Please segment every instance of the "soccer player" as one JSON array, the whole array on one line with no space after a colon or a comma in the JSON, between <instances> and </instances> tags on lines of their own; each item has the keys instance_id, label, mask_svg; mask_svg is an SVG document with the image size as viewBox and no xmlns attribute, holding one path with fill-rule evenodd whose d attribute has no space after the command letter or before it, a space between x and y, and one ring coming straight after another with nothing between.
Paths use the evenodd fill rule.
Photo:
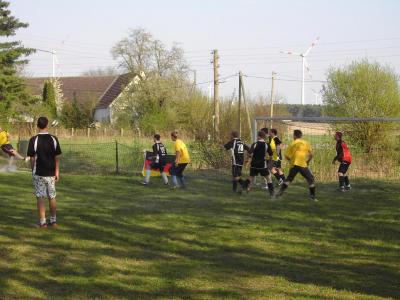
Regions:
<instances>
[{"instance_id":1,"label":"soccer player","mask_svg":"<svg viewBox=\"0 0 400 300\"><path fill-rule=\"evenodd\" d=\"M148 185L150 181L151 171L151 169L159 169L162 178L165 185L168 185L168 179L167 175L164 171L164 169L167 163L167 151L165 147L161 142L161 138L159 134L155 134L154 137L154 144L152 148L153 152L153 156L151 157L152 161L153 161L151 165L147 166L145 179L143 183L144 185Z\"/></svg>"},{"instance_id":2,"label":"soccer player","mask_svg":"<svg viewBox=\"0 0 400 300\"><path fill-rule=\"evenodd\" d=\"M273 162L272 164L271 173L275 176L278 181L278 185L280 185L284 182L285 178L282 168L281 163L282 159L281 146L282 142L280 140L277 135L278 133L276 129L271 129L269 132L270 142L270 146L273 153L272 158Z\"/></svg>"},{"instance_id":3,"label":"soccer player","mask_svg":"<svg viewBox=\"0 0 400 300\"><path fill-rule=\"evenodd\" d=\"M56 212L56 181L58 181L60 177L59 168L59 157L62 152L57 137L53 136L48 133L48 119L45 117L40 117L37 122L37 126L39 130L38 135L32 137L29 142L27 154L30 158L34 185L35 189L35 194L37 198L37 204L39 219L38 227L45 228L48 226L57 227ZM48 225L46 221L45 210L45 198L48 198L51 216Z\"/></svg>"},{"instance_id":4,"label":"soccer player","mask_svg":"<svg viewBox=\"0 0 400 300\"><path fill-rule=\"evenodd\" d=\"M186 167L190 161L189 153L186 146L182 140L178 138L178 133L175 131L171 133L171 138L175 143L175 152L176 156L175 161L172 167L170 172L172 177L173 188L185 188L186 186L183 173Z\"/></svg>"},{"instance_id":5,"label":"soccer player","mask_svg":"<svg viewBox=\"0 0 400 300\"><path fill-rule=\"evenodd\" d=\"M336 151L337 155L333 158L332 164L334 164L337 160L340 164L338 170L339 187L340 191L344 192L346 190L350 190L351 187L348 176L346 174L352 161L352 157L348 147L346 143L342 140L342 136L343 136L342 132L336 132L334 137L336 141Z\"/></svg>"},{"instance_id":6,"label":"soccer player","mask_svg":"<svg viewBox=\"0 0 400 300\"><path fill-rule=\"evenodd\" d=\"M247 191L251 191L250 190L251 185L254 181L255 176L260 175L264 177L267 183L268 189L271 196L273 196L274 191L274 187L273 187L271 175L268 168L267 163L266 157L271 158L273 154L269 145L265 140L266 136L263 131L259 131L257 135L257 142L253 143L249 151L251 157L250 174L250 178L246 182L246 187Z\"/></svg>"},{"instance_id":7,"label":"soccer player","mask_svg":"<svg viewBox=\"0 0 400 300\"><path fill-rule=\"evenodd\" d=\"M14 158L21 160L25 160L27 162L29 161L29 157L24 157L17 152L13 147L10 142L9 137L9 133L5 130L3 130L0 126L0 146L3 152L7 154L10 158L9 163L9 168L11 167L14 161Z\"/></svg>"},{"instance_id":8,"label":"soccer player","mask_svg":"<svg viewBox=\"0 0 400 300\"><path fill-rule=\"evenodd\" d=\"M299 130L294 130L293 136L294 140L288 148L286 152L285 158L290 161L291 167L288 175L277 194L278 197L282 195L289 185L294 179L299 172L306 180L308 182L310 194L310 200L317 201L315 197L315 186L314 177L311 171L308 166L313 156L310 144L306 140L302 139L302 132Z\"/></svg>"},{"instance_id":9,"label":"soccer player","mask_svg":"<svg viewBox=\"0 0 400 300\"><path fill-rule=\"evenodd\" d=\"M238 182L243 188L245 184L241 177L242 175L242 169L244 162L244 151L249 151L249 147L242 142L237 131L232 131L231 136L232 139L224 145L224 148L231 151L232 163L232 178L233 192L238 192Z\"/></svg>"}]
</instances>

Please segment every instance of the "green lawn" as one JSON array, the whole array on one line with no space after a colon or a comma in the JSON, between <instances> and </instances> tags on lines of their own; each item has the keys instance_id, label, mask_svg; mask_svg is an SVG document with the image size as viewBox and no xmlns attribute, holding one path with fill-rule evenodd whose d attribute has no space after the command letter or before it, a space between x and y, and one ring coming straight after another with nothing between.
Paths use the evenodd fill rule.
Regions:
<instances>
[{"instance_id":1,"label":"green lawn","mask_svg":"<svg viewBox=\"0 0 400 300\"><path fill-rule=\"evenodd\" d=\"M264 191L255 191L246 196L231 195L229 181L214 181L203 179L189 179L190 187L185 191L171 191L162 187L157 178L152 189L138 185L139 178L82 176L64 176L59 184L59 229L36 229L33 225L36 220L35 203L28 174L0 174L0 299L85 299L89 298L106 299L289 299L357 299L400 298L400 188L398 182L355 182L353 191L342 195L334 192L335 184L318 185L319 204L307 201L306 190L300 185L292 186L281 202L270 202Z\"/></svg>"}]
</instances>

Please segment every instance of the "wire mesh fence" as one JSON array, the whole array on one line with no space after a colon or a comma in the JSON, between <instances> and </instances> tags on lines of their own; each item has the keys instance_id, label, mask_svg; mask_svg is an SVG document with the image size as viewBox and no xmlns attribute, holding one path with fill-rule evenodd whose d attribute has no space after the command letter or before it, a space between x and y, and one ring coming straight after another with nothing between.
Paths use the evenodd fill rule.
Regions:
<instances>
[{"instance_id":1,"label":"wire mesh fence","mask_svg":"<svg viewBox=\"0 0 400 300\"><path fill-rule=\"evenodd\" d=\"M313 149L314 157L310 165L315 176L318 181L329 181L336 180L337 166L332 165L332 160L335 155L335 141L333 137L335 131L341 130L353 156L353 160L349 175L354 178L367 178L400 179L400 121L375 121L369 120L361 122L356 120L337 121L330 119L281 119L258 118L253 125L254 132L263 127L278 129L278 135L283 142L282 149L283 154L292 140L293 129L301 129L305 139L309 141ZM141 144L130 144L118 141L104 142L95 140L84 143L69 142L67 140L61 142L63 154L60 160L61 171L68 174L109 175L117 174L130 175L141 174L145 156L145 150L151 150ZM224 150L219 143L207 141L188 141L191 160L186 172L189 176L204 177L214 179L229 176L231 172L230 159L230 153ZM18 146L21 154L26 153L27 141L19 141ZM19 161L18 168L28 170L29 166ZM0 165L5 166L7 158L3 155L0 159ZM287 173L290 163L283 161L283 168ZM247 163L244 167L244 174L248 174L249 167Z\"/></svg>"}]
</instances>

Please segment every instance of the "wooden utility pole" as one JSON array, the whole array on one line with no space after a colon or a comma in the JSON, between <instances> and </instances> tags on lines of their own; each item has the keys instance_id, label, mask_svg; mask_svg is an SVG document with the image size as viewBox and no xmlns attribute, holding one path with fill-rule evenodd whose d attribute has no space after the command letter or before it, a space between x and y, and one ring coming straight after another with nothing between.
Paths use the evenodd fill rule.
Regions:
<instances>
[{"instance_id":1,"label":"wooden utility pole","mask_svg":"<svg viewBox=\"0 0 400 300\"><path fill-rule=\"evenodd\" d=\"M219 75L218 70L219 66L219 62L218 50L216 49L214 50L213 51L213 59L214 79L214 139L218 139L219 137L219 129L220 121L219 114L220 116L219 101Z\"/></svg>"},{"instance_id":2,"label":"wooden utility pole","mask_svg":"<svg viewBox=\"0 0 400 300\"><path fill-rule=\"evenodd\" d=\"M241 136L241 113L242 95L242 73L243 72L239 71L239 90L238 107L238 126L239 136Z\"/></svg>"},{"instance_id":3,"label":"wooden utility pole","mask_svg":"<svg viewBox=\"0 0 400 300\"><path fill-rule=\"evenodd\" d=\"M274 96L274 82L276 73L273 71L272 70L271 85L271 91L270 108L270 117L272 118L274 114ZM271 130L273 127L273 122L271 118L270 125Z\"/></svg>"},{"instance_id":4,"label":"wooden utility pole","mask_svg":"<svg viewBox=\"0 0 400 300\"><path fill-rule=\"evenodd\" d=\"M251 137L252 135L252 127L250 115L247 104L246 100L244 84L243 79L243 77L241 77L241 82L242 94L245 110L247 117L247 121L250 134Z\"/></svg>"}]
</instances>

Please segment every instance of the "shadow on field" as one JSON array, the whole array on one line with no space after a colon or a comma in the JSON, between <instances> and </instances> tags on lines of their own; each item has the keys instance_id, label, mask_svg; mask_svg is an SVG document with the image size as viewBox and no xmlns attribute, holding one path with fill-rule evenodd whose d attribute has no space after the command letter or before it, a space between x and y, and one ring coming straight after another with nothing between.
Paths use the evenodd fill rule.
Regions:
<instances>
[{"instance_id":1,"label":"shadow on field","mask_svg":"<svg viewBox=\"0 0 400 300\"><path fill-rule=\"evenodd\" d=\"M0 298L26 297L47 298L61 297L86 298L138 298L179 297L187 299L203 298L250 298L255 295L267 295L271 290L286 296L322 297L315 291L304 292L300 286L293 288L290 283L309 284L370 295L399 298L400 268L399 188L397 183L378 183L372 186L369 182L358 182L351 193L340 195L333 192L335 185L318 185L320 203L310 203L307 199L306 189L300 185L292 186L282 201L270 202L261 190L242 196L229 194L229 183L203 179L191 180L189 190L174 192L164 188L155 179L152 187L140 187L134 179L123 177L96 177L70 176L63 179L59 186L59 221L61 225L57 230L36 230L29 225L35 221L35 205L31 189L23 180L30 180L27 175L1 176L2 200L0 204L0 256ZM280 287L258 282L270 276L291 281Z\"/></svg>"}]
</instances>

